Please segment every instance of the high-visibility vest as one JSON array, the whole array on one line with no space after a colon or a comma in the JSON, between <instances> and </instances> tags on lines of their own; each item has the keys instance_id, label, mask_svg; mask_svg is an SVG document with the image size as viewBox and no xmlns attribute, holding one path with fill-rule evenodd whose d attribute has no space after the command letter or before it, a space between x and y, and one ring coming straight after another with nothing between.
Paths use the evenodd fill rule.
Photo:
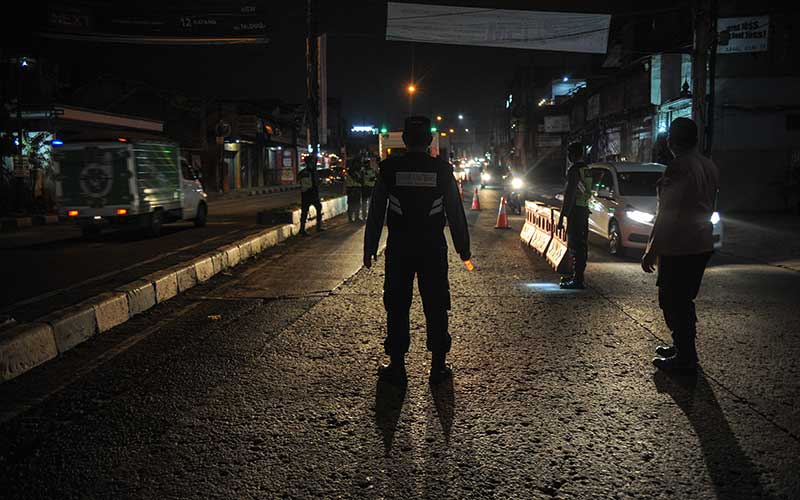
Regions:
<instances>
[{"instance_id":1,"label":"high-visibility vest","mask_svg":"<svg viewBox=\"0 0 800 500\"><path fill-rule=\"evenodd\" d=\"M376 173L374 169L367 165L363 171L363 181L362 185L365 187L369 187L371 188L375 186L376 182Z\"/></svg>"},{"instance_id":2,"label":"high-visibility vest","mask_svg":"<svg viewBox=\"0 0 800 500\"><path fill-rule=\"evenodd\" d=\"M592 194L593 182L589 167L584 164L578 167L579 180L576 188L575 206L588 207L588 202Z\"/></svg>"},{"instance_id":3,"label":"high-visibility vest","mask_svg":"<svg viewBox=\"0 0 800 500\"><path fill-rule=\"evenodd\" d=\"M357 169L352 168L347 170L345 181L345 188L351 188L360 187L362 181L361 176L361 172Z\"/></svg>"}]
</instances>

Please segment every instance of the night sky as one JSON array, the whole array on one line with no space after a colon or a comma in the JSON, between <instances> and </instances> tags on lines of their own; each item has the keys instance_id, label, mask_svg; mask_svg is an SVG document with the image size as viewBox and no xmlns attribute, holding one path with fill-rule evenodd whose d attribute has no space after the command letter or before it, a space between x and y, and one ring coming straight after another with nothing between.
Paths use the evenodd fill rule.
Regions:
<instances>
[{"instance_id":1,"label":"night sky","mask_svg":"<svg viewBox=\"0 0 800 500\"><path fill-rule=\"evenodd\" d=\"M482 47L441 45L384 41L387 2L363 0L346 2L321 2L321 28L328 32L328 75L329 97L341 98L346 121L398 127L409 109L405 88L413 73L419 88L414 112L451 117L462 112L466 117L465 126L486 127L493 108L502 107L515 66L532 64L543 82L566 74L583 78L591 66L602 62L604 56ZM55 56L68 66L77 82L105 74L146 82L157 87L206 98L276 98L298 103L303 101L305 92L305 1L266 2L272 42L267 45L185 47L175 46L142 46L73 42L46 42L41 50ZM461 2L438 1L434 3L503 8L618 13L640 10L644 7L634 2L543 1Z\"/></svg>"}]
</instances>

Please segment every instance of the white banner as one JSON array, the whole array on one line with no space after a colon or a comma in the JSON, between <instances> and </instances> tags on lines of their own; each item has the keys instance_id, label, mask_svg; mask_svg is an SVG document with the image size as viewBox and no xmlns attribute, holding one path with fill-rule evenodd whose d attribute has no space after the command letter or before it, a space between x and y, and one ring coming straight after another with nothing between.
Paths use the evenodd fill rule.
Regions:
<instances>
[{"instance_id":1,"label":"white banner","mask_svg":"<svg viewBox=\"0 0 800 500\"><path fill-rule=\"evenodd\" d=\"M390 41L408 41L461 45L471 45L557 51L593 53L606 53L611 15L603 14L552 12L447 6L388 2L386 39Z\"/></svg>"},{"instance_id":2,"label":"white banner","mask_svg":"<svg viewBox=\"0 0 800 500\"><path fill-rule=\"evenodd\" d=\"M753 17L719 18L717 22L718 40L717 54L740 53L768 51L769 16Z\"/></svg>"}]
</instances>

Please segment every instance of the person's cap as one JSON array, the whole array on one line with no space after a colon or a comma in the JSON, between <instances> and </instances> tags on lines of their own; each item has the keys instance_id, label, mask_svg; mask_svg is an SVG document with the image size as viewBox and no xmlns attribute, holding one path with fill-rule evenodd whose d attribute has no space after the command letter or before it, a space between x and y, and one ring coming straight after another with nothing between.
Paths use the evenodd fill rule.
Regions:
<instances>
[{"instance_id":1,"label":"person's cap","mask_svg":"<svg viewBox=\"0 0 800 500\"><path fill-rule=\"evenodd\" d=\"M417 134L420 133L430 133L431 124L430 119L424 116L411 116L405 119L404 128L404 132L409 132Z\"/></svg>"}]
</instances>

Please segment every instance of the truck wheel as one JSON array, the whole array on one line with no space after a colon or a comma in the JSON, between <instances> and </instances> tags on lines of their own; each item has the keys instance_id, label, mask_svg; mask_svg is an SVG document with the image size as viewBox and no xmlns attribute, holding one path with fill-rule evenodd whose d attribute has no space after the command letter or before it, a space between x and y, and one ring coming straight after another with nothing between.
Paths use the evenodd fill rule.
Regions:
<instances>
[{"instance_id":1,"label":"truck wheel","mask_svg":"<svg viewBox=\"0 0 800 500\"><path fill-rule=\"evenodd\" d=\"M194 223L195 227L204 227L207 222L207 206L205 203L201 203L198 208L196 218L194 219Z\"/></svg>"},{"instance_id":2,"label":"truck wheel","mask_svg":"<svg viewBox=\"0 0 800 500\"><path fill-rule=\"evenodd\" d=\"M161 231L164 219L163 210L156 210L150 214L149 219L149 223L146 231L148 236L153 237L158 237L161 233Z\"/></svg>"}]
</instances>

